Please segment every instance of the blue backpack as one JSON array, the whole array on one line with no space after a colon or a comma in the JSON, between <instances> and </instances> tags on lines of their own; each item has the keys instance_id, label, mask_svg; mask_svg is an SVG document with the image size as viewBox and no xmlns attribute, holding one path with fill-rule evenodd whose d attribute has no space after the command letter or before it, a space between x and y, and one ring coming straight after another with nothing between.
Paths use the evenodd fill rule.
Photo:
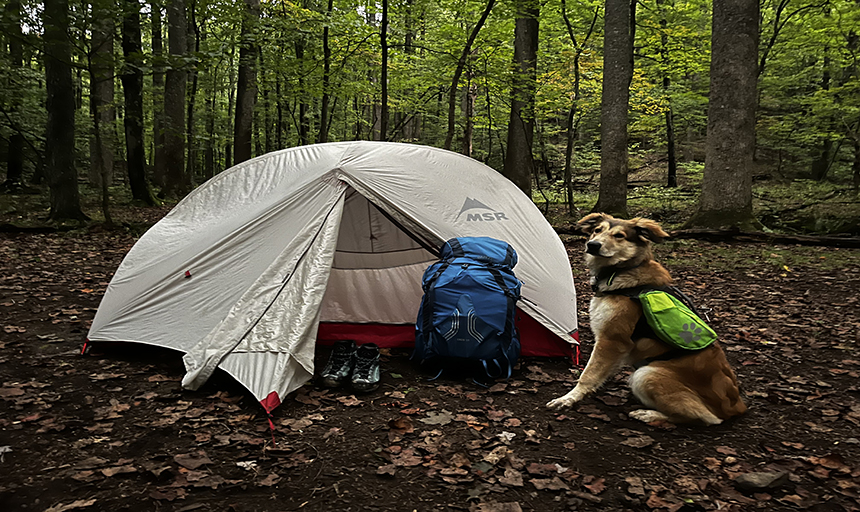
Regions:
<instances>
[{"instance_id":1,"label":"blue backpack","mask_svg":"<svg viewBox=\"0 0 860 512\"><path fill-rule=\"evenodd\" d=\"M520 299L521 282L516 278L512 270L517 261L516 252L507 242L487 237L462 237L449 240L442 246L440 260L429 267L424 273L422 285L424 293L416 323L416 337L413 358L432 371L438 371L437 376L447 369L491 379L509 376L520 354L520 341L515 325L516 302Z\"/></svg>"}]
</instances>

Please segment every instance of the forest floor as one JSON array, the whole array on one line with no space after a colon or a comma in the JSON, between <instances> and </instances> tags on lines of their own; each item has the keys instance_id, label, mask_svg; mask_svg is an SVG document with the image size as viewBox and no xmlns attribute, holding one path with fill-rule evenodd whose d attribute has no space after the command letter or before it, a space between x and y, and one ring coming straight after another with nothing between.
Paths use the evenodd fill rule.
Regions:
<instances>
[{"instance_id":1,"label":"forest floor","mask_svg":"<svg viewBox=\"0 0 860 512\"><path fill-rule=\"evenodd\" d=\"M61 233L0 233L0 511L226 511L469 510L473 511L560 510L802 510L825 511L860 510L860 250L678 241L660 247L658 255L697 304L711 309L710 318L739 377L749 413L728 423L710 428L639 423L626 415L639 406L626 387L627 369L571 411L548 411L543 404L571 389L577 370L567 360L523 359L511 379L488 388L444 377L432 382L412 365L407 351L385 352L381 389L368 395L304 386L274 411L274 435L261 407L238 383L219 373L199 391L182 391L179 382L184 372L180 354L145 346L97 347L87 355L80 354L86 332L110 278L135 239L127 231L97 228ZM583 363L593 344L587 309L591 294L584 276L581 237L565 237L577 286ZM742 488L736 478L753 473L765 479L752 489ZM143 210L125 215L158 217L164 211ZM318 368L328 355L325 347L318 347Z\"/></svg>"}]
</instances>

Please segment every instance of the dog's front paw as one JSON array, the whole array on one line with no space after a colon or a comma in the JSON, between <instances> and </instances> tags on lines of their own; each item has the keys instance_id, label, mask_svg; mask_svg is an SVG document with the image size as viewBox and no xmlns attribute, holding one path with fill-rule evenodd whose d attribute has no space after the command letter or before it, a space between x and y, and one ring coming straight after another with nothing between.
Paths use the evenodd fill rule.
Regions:
<instances>
[{"instance_id":1,"label":"dog's front paw","mask_svg":"<svg viewBox=\"0 0 860 512\"><path fill-rule=\"evenodd\" d=\"M570 392L547 403L546 406L551 409L561 409L570 407L581 400L586 395L581 390L574 388Z\"/></svg>"},{"instance_id":2,"label":"dog's front paw","mask_svg":"<svg viewBox=\"0 0 860 512\"><path fill-rule=\"evenodd\" d=\"M647 423L651 423L657 421L668 421L669 419L666 415L658 411L654 410L642 409L638 409L640 410L635 410L628 413L628 416L633 419Z\"/></svg>"},{"instance_id":3,"label":"dog's front paw","mask_svg":"<svg viewBox=\"0 0 860 512\"><path fill-rule=\"evenodd\" d=\"M566 395L561 397L554 399L550 401L546 404L546 407L552 409L561 409L566 408L571 406L576 402L566 396Z\"/></svg>"}]
</instances>

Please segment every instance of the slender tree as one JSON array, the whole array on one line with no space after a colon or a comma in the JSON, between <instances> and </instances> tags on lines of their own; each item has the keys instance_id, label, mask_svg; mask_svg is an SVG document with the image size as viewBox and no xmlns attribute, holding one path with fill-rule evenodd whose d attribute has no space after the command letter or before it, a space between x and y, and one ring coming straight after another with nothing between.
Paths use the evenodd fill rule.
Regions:
<instances>
[{"instance_id":1,"label":"slender tree","mask_svg":"<svg viewBox=\"0 0 860 512\"><path fill-rule=\"evenodd\" d=\"M170 58L170 64L166 75L164 97L164 155L166 162L166 170L165 185L161 192L166 196L180 195L190 189L190 182L186 182L185 171L185 108L187 81L187 74L184 58L188 48L187 37L187 17L185 0L170 0L167 7L168 19L168 43Z\"/></svg>"},{"instance_id":2,"label":"slender tree","mask_svg":"<svg viewBox=\"0 0 860 512\"><path fill-rule=\"evenodd\" d=\"M151 39L153 60L152 73L152 110L153 114L152 131L153 149L152 153L153 181L157 186L163 188L166 183L166 162L164 154L165 137L164 132L164 85L165 79L163 45L163 27L162 4L161 0L150 0L151 20Z\"/></svg>"},{"instance_id":3,"label":"slender tree","mask_svg":"<svg viewBox=\"0 0 860 512\"><path fill-rule=\"evenodd\" d=\"M196 160L197 148L195 143L194 118L199 76L198 69L199 64L196 57L200 50L201 34L200 28L197 22L197 0L191 0L188 12L191 36L188 40L188 53L194 55L190 69L191 79L191 87L188 93L186 117L186 147L187 153L184 183L188 190L193 186L196 169Z\"/></svg>"},{"instance_id":4,"label":"slender tree","mask_svg":"<svg viewBox=\"0 0 860 512\"><path fill-rule=\"evenodd\" d=\"M17 81L21 79L20 72L23 66L23 35L21 23L21 0L9 0L6 4L4 14L8 32L8 46L12 76L11 79ZM2 186L2 191L16 192L22 188L24 163L24 148L25 142L24 137L19 129L15 129L9 139L7 154L7 170L6 179ZM12 112L15 119L20 119L20 110L22 102L22 90L19 83L11 83L9 89L9 108Z\"/></svg>"},{"instance_id":5,"label":"slender tree","mask_svg":"<svg viewBox=\"0 0 860 512\"><path fill-rule=\"evenodd\" d=\"M381 59L382 61L381 67L380 88L381 93L380 100L380 117L379 140L386 140L388 132L389 114L388 87L388 58L389 50L387 41L388 33L388 10L389 4L388 0L382 0L382 12L380 30Z\"/></svg>"},{"instance_id":6,"label":"slender tree","mask_svg":"<svg viewBox=\"0 0 860 512\"><path fill-rule=\"evenodd\" d=\"M516 5L517 9L515 26L514 53L515 70L513 79L511 107L505 160L503 173L531 198L531 178L535 171L533 154L534 110L538 40L540 3L536 0L517 0Z\"/></svg>"},{"instance_id":7,"label":"slender tree","mask_svg":"<svg viewBox=\"0 0 860 512\"><path fill-rule=\"evenodd\" d=\"M666 18L666 11L665 0L657 0L657 5L660 10L660 34L661 39L660 50L662 73L662 86L667 106L664 115L665 119L666 133L668 169L667 176L667 187L677 187L677 164L675 143L674 120L671 97L670 59L668 45L668 22Z\"/></svg>"},{"instance_id":8,"label":"slender tree","mask_svg":"<svg viewBox=\"0 0 860 512\"><path fill-rule=\"evenodd\" d=\"M234 165L252 158L252 135L253 113L257 95L256 76L257 43L256 36L256 28L260 15L260 0L245 0L245 10L243 16L241 28L241 40L239 54L239 63L234 130Z\"/></svg>"},{"instance_id":9,"label":"slender tree","mask_svg":"<svg viewBox=\"0 0 860 512\"><path fill-rule=\"evenodd\" d=\"M320 111L320 122L317 142L323 143L328 141L328 136L330 119L329 115L331 96L331 56L330 33L330 27L333 9L333 0L327 0L326 21L323 30L323 63L322 92ZM278 138L280 142L280 121L278 124ZM280 120L280 101L278 104L279 120ZM276 96L280 99L280 90ZM276 86L280 87L280 81L278 81Z\"/></svg>"},{"instance_id":10,"label":"slender tree","mask_svg":"<svg viewBox=\"0 0 860 512\"><path fill-rule=\"evenodd\" d=\"M565 0L561 0L561 7L562 15L567 31L575 50L573 62L574 72L574 97L568 114L566 136L565 164L563 173L566 196L567 209L569 214L573 213L573 182L572 178L576 143L578 133L577 129L578 125L577 113L581 96L581 77L580 60L588 41L594 30L600 11L599 7L595 8L588 30L581 43L578 42L568 15Z\"/></svg>"},{"instance_id":11,"label":"slender tree","mask_svg":"<svg viewBox=\"0 0 860 512\"><path fill-rule=\"evenodd\" d=\"M115 136L116 131L113 125L116 116L114 102L114 19L115 13L111 5L102 0L92 2L92 17L91 44L89 58L90 88L90 111L93 121L93 131L90 144L90 165L89 182L98 186L104 179L107 185L112 182Z\"/></svg>"},{"instance_id":12,"label":"slender tree","mask_svg":"<svg viewBox=\"0 0 860 512\"><path fill-rule=\"evenodd\" d=\"M124 122L128 176L133 199L152 205L156 202L147 184L144 139L143 84L143 68L140 14L141 5L138 0L125 0L122 27L122 46L125 63L121 77L125 108Z\"/></svg>"},{"instance_id":13,"label":"slender tree","mask_svg":"<svg viewBox=\"0 0 860 512\"><path fill-rule=\"evenodd\" d=\"M460 55L451 84L448 94L448 114L447 133L444 145L444 149L451 149L452 144L455 132L455 121L457 93L460 79L467 63L467 60L472 50L472 46L479 33L495 4L495 0L488 0L485 8L480 18L473 28Z\"/></svg>"},{"instance_id":14,"label":"slender tree","mask_svg":"<svg viewBox=\"0 0 860 512\"><path fill-rule=\"evenodd\" d=\"M49 219L54 221L75 220L86 220L87 216L81 211L77 170L75 166L75 91L72 77L71 54L71 46L69 38L69 7L68 0L45 0L43 13L44 33L44 61L45 71L47 123L46 130L46 177L49 188L50 204Z\"/></svg>"},{"instance_id":15,"label":"slender tree","mask_svg":"<svg viewBox=\"0 0 860 512\"><path fill-rule=\"evenodd\" d=\"M706 159L702 188L697 210L687 225L710 227L731 226L752 227L755 223L752 213L752 171L755 140L755 116L758 67L757 62L759 38L759 4L757 0L723 0L714 3L712 30L712 49L710 69L710 86Z\"/></svg>"},{"instance_id":16,"label":"slender tree","mask_svg":"<svg viewBox=\"0 0 860 512\"><path fill-rule=\"evenodd\" d=\"M629 0L605 0L603 75L601 109L601 158L599 196L593 211L604 212L623 217L627 217L628 131L629 88L633 73L631 31L631 10Z\"/></svg>"}]
</instances>

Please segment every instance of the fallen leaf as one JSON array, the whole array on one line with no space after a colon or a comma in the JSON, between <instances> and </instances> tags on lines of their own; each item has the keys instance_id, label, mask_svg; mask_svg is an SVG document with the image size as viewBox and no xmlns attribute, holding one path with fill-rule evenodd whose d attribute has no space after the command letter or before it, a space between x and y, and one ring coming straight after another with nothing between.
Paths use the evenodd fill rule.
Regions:
<instances>
[{"instance_id":1,"label":"fallen leaf","mask_svg":"<svg viewBox=\"0 0 860 512\"><path fill-rule=\"evenodd\" d=\"M355 397L354 395L350 395L345 397L338 397L336 400L345 406L350 407L360 406L363 402Z\"/></svg>"},{"instance_id":2,"label":"fallen leaf","mask_svg":"<svg viewBox=\"0 0 860 512\"><path fill-rule=\"evenodd\" d=\"M443 410L439 413L431 411L427 413L427 417L419 420L423 423L430 425L446 425L450 423L454 420L454 415L450 412L446 410Z\"/></svg>"},{"instance_id":3,"label":"fallen leaf","mask_svg":"<svg viewBox=\"0 0 860 512\"><path fill-rule=\"evenodd\" d=\"M590 490L593 494L597 495L604 491L606 487L604 478L596 478L593 482L589 484L585 484L584 487Z\"/></svg>"},{"instance_id":4,"label":"fallen leaf","mask_svg":"<svg viewBox=\"0 0 860 512\"><path fill-rule=\"evenodd\" d=\"M212 462L204 451L201 450L196 452L184 454L181 454L174 456L174 461L187 469L194 470L206 464L212 464Z\"/></svg>"},{"instance_id":5,"label":"fallen leaf","mask_svg":"<svg viewBox=\"0 0 860 512\"><path fill-rule=\"evenodd\" d=\"M620 442L620 444L636 448L645 448L650 446L654 444L655 441L652 437L645 435L641 436L628 438Z\"/></svg>"},{"instance_id":6,"label":"fallen leaf","mask_svg":"<svg viewBox=\"0 0 860 512\"><path fill-rule=\"evenodd\" d=\"M401 433L410 433L414 432L414 427L411 420L407 417L403 416L394 420L389 421L389 427L398 431Z\"/></svg>"},{"instance_id":7,"label":"fallen leaf","mask_svg":"<svg viewBox=\"0 0 860 512\"><path fill-rule=\"evenodd\" d=\"M278 483L282 479L279 475L275 473L270 473L267 477L260 481L258 485L270 487Z\"/></svg>"},{"instance_id":8,"label":"fallen leaf","mask_svg":"<svg viewBox=\"0 0 860 512\"><path fill-rule=\"evenodd\" d=\"M91 499L87 500L77 500L69 504L64 505L62 504L58 504L45 510L45 512L64 512L70 510L85 508L89 507L96 503L97 499Z\"/></svg>"},{"instance_id":9,"label":"fallen leaf","mask_svg":"<svg viewBox=\"0 0 860 512\"><path fill-rule=\"evenodd\" d=\"M382 476L388 476L392 477L395 476L396 468L396 464L386 464L388 465L378 466L376 474Z\"/></svg>"},{"instance_id":10,"label":"fallen leaf","mask_svg":"<svg viewBox=\"0 0 860 512\"><path fill-rule=\"evenodd\" d=\"M503 485L515 487L520 487L524 486L524 483L522 473L512 468L509 468L504 471L504 476L499 477L498 481Z\"/></svg>"},{"instance_id":11,"label":"fallen leaf","mask_svg":"<svg viewBox=\"0 0 860 512\"><path fill-rule=\"evenodd\" d=\"M556 476L550 479L531 479L530 482L539 490L570 490L569 486L563 482L560 478Z\"/></svg>"},{"instance_id":12,"label":"fallen leaf","mask_svg":"<svg viewBox=\"0 0 860 512\"><path fill-rule=\"evenodd\" d=\"M522 512L521 506L516 502L506 502L502 503L498 502L485 502L476 504L474 508L470 509L470 512Z\"/></svg>"},{"instance_id":13,"label":"fallen leaf","mask_svg":"<svg viewBox=\"0 0 860 512\"><path fill-rule=\"evenodd\" d=\"M135 467L128 465L119 466L102 469L101 472L104 476L111 477L120 474L136 473L137 469Z\"/></svg>"}]
</instances>

